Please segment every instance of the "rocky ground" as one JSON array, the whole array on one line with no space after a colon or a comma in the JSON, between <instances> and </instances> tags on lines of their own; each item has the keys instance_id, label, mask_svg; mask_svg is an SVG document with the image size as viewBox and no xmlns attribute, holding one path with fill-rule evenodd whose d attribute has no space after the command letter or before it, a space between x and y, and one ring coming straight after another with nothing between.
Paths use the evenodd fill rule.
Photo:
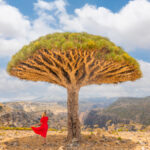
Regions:
<instances>
[{"instance_id":1,"label":"rocky ground","mask_svg":"<svg viewBox=\"0 0 150 150\"><path fill-rule=\"evenodd\" d=\"M64 132L60 132L48 131L47 144L48 145L42 145L43 139L39 135L35 135L32 131L9 130L0 130L0 150L150 150L150 132L129 132L125 131L114 133L107 133L109 132L101 133L100 135L96 133L84 132L82 134L82 140L80 144L74 142L74 144L67 144L66 139L66 133Z\"/></svg>"}]
</instances>

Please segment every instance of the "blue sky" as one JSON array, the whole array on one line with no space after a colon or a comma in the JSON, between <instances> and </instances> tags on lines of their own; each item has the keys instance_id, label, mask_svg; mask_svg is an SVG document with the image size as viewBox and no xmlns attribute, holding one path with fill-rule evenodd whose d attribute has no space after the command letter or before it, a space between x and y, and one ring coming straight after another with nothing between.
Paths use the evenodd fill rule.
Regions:
<instances>
[{"instance_id":1,"label":"blue sky","mask_svg":"<svg viewBox=\"0 0 150 150\"><path fill-rule=\"evenodd\" d=\"M74 14L72 13L74 13L74 9L83 7L86 4L94 5L98 7L104 7L109 9L114 12L118 12L121 8L129 2L129 0L110 0L112 1L108 0L81 0L83 1L79 0L68 0L66 1L67 3L67 9L68 13ZM36 14L33 9L34 9L33 3L35 3L38 1L36 0L32 0L28 1L22 0L6 0L8 4L9 4L16 7L17 8L21 11L24 15L29 16L32 18L35 18ZM51 0L44 0L47 2L53 1Z\"/></svg>"},{"instance_id":2,"label":"blue sky","mask_svg":"<svg viewBox=\"0 0 150 150\"><path fill-rule=\"evenodd\" d=\"M141 66L141 69L143 73L143 78L133 83L131 82L127 82L116 86L112 85L106 85L100 86L92 85L92 92L90 86L82 88L80 92L80 97L104 97L116 97L123 96L142 97L150 95L150 81L149 77L150 71L150 32L149 28L150 24L150 1L146 0L84 0L80 1L66 0L32 0L28 1L22 0L0 0L0 101L10 100L33 99L40 97L48 97L51 99L57 99L66 98L66 91L65 89L52 84L42 83L34 83L30 81L22 81L8 75L6 71L6 67L8 62L11 58L23 45L27 44L31 41L36 39L41 36L49 33L69 31L72 32L86 32L108 37L112 41L126 50L130 55L138 60Z\"/></svg>"},{"instance_id":3,"label":"blue sky","mask_svg":"<svg viewBox=\"0 0 150 150\"><path fill-rule=\"evenodd\" d=\"M91 5L93 5L97 7L103 7L108 9L115 13L119 12L120 10L130 2L130 0L110 0L82 0L84 1L76 0L77 1L71 0L67 0L66 3L66 11L70 14L74 14L74 11L75 9L84 7L86 4ZM10 0L6 0L7 4L8 4L15 7L25 16L30 20L36 19L37 15L37 14L34 9L34 4L38 1L36 0L32 0L28 1L22 0L18 0L14 1ZM143 59L150 62L150 55L149 51L142 49L143 50L138 50L135 52L136 51L129 52L129 54L137 59ZM45 0L45 2L54 2L51 0Z\"/></svg>"}]
</instances>

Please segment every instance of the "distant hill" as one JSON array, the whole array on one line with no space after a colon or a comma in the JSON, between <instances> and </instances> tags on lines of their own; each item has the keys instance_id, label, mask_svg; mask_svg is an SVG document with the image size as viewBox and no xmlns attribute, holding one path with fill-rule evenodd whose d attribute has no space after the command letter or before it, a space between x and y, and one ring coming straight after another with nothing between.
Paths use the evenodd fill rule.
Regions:
<instances>
[{"instance_id":1,"label":"distant hill","mask_svg":"<svg viewBox=\"0 0 150 150\"><path fill-rule=\"evenodd\" d=\"M94 127L94 125L97 125L102 128L103 127L107 127L107 122L111 120L111 124L114 124L112 123L116 124L121 123L128 124L129 122L129 120L121 118L120 118L116 115L109 113L105 114L104 111L104 109L95 109L93 110L92 110L88 113L84 119L84 125L87 126Z\"/></svg>"},{"instance_id":2,"label":"distant hill","mask_svg":"<svg viewBox=\"0 0 150 150\"><path fill-rule=\"evenodd\" d=\"M116 101L117 98L108 98L100 97L102 98L96 97L94 98L87 98L79 100L79 111L82 112L90 111L90 110L98 108L105 108L109 106L111 104Z\"/></svg>"},{"instance_id":3,"label":"distant hill","mask_svg":"<svg viewBox=\"0 0 150 150\"><path fill-rule=\"evenodd\" d=\"M88 125L92 126L98 123L100 127L105 127L108 120L111 120L111 123L117 124L118 123L129 123L130 120L146 125L150 125L150 97L142 98L133 98L127 97L129 98L120 98L116 100L115 98L110 99L100 98L83 99L79 100L79 117L82 124ZM67 126L67 106L66 101L37 101L39 102L33 101L20 101L16 102L10 102L0 103L0 126L4 125L5 126L29 126L37 123L39 120L43 111L47 110L49 118L49 127L58 128Z\"/></svg>"},{"instance_id":4,"label":"distant hill","mask_svg":"<svg viewBox=\"0 0 150 150\"><path fill-rule=\"evenodd\" d=\"M9 100L2 102L8 106L12 107L16 109L24 109L25 111L40 110L44 109L53 111L53 113L57 113L56 110L59 112L64 111L66 112L67 110L67 100L63 99L62 100L58 99L53 99L55 100L49 99L47 98L49 97L39 97L39 98L32 100L25 101L20 100L16 101L11 101L13 100L7 101ZM88 111L95 108L104 108L108 106L114 102L117 98L113 97L115 98L96 97L91 97L93 98L80 98L79 101L79 111L82 112Z\"/></svg>"},{"instance_id":5,"label":"distant hill","mask_svg":"<svg viewBox=\"0 0 150 150\"><path fill-rule=\"evenodd\" d=\"M67 112L67 108L65 106L61 105L56 102L43 102L45 101L41 102L43 101L39 102L41 101L36 102L30 101L20 101L16 102L11 102L3 103L6 105L16 110L22 110L26 112L30 112L28 113L33 112L33 113L35 112L39 112L41 113L45 111L45 110L49 111L48 110L52 112L52 113L56 115L60 113L65 113Z\"/></svg>"},{"instance_id":6,"label":"distant hill","mask_svg":"<svg viewBox=\"0 0 150 150\"><path fill-rule=\"evenodd\" d=\"M140 123L144 125L150 125L150 97L147 97L143 98L120 98L109 106L104 109L99 109L91 110L85 119L84 124L93 126L95 124L100 124L98 125L102 127L106 126L106 122L109 120L112 120L111 124L112 123L127 123L131 120L135 122Z\"/></svg>"},{"instance_id":7,"label":"distant hill","mask_svg":"<svg viewBox=\"0 0 150 150\"><path fill-rule=\"evenodd\" d=\"M55 128L66 127L67 125L67 102L65 101L49 101L40 100L36 101L28 101L4 102L3 104L0 105L0 115L1 117L0 122L0 126L23 126L30 127L30 126L39 122L41 115L45 110L48 112L49 120L49 127ZM79 117L82 124L83 122L83 121L86 116L90 110L98 107L99 108L104 108L111 104L115 101L115 98L110 99L100 98L90 98L88 99L83 99L79 101ZM2 113L1 108L2 110L1 106L2 105L3 109L3 112L6 112L4 113ZM10 110L12 111L8 111L8 109Z\"/></svg>"},{"instance_id":8,"label":"distant hill","mask_svg":"<svg viewBox=\"0 0 150 150\"><path fill-rule=\"evenodd\" d=\"M5 105L1 103L0 104L0 114L2 114L6 112L11 112L13 110L9 107L8 107Z\"/></svg>"},{"instance_id":9,"label":"distant hill","mask_svg":"<svg viewBox=\"0 0 150 150\"><path fill-rule=\"evenodd\" d=\"M29 126L38 122L39 121L35 119L34 116L27 113L22 110L16 110L4 104L1 104L0 102L0 126L9 126L13 127L18 126L18 127Z\"/></svg>"},{"instance_id":10,"label":"distant hill","mask_svg":"<svg viewBox=\"0 0 150 150\"><path fill-rule=\"evenodd\" d=\"M54 102L49 103L47 102L31 102L27 101L27 102L20 101L17 102L7 102L3 104L3 111L0 111L0 126L6 126L25 127L29 127L35 124L39 123L42 114L45 110L47 111L47 115L49 118L49 127L56 128L60 128L60 126L66 126L66 108L61 106ZM8 111L8 107L10 110L12 111ZM7 107L7 111L6 109Z\"/></svg>"}]
</instances>

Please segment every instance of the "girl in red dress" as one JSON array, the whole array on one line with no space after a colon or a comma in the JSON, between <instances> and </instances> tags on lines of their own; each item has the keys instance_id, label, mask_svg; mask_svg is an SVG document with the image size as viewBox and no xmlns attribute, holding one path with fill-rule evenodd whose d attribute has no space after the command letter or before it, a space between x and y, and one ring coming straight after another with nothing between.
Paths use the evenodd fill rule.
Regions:
<instances>
[{"instance_id":1,"label":"girl in red dress","mask_svg":"<svg viewBox=\"0 0 150 150\"><path fill-rule=\"evenodd\" d=\"M46 144L46 139L48 128L48 123L47 125L48 119L48 117L46 115L46 110L42 115L41 120L40 118L40 123L35 125L40 125L40 127L32 127L34 126L31 127L33 131L37 134L41 135L44 139L44 143L42 144Z\"/></svg>"}]
</instances>

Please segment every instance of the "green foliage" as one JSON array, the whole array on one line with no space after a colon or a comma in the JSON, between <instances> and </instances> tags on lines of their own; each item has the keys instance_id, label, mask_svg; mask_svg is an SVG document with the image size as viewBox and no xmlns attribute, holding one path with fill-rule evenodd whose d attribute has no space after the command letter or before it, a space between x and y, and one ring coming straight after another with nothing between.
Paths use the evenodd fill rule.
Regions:
<instances>
[{"instance_id":1,"label":"green foliage","mask_svg":"<svg viewBox=\"0 0 150 150\"><path fill-rule=\"evenodd\" d=\"M48 131L58 131L58 129L50 128L49 127Z\"/></svg>"},{"instance_id":2,"label":"green foliage","mask_svg":"<svg viewBox=\"0 0 150 150\"><path fill-rule=\"evenodd\" d=\"M116 131L120 132L124 131L124 130L123 126L122 128L120 128Z\"/></svg>"},{"instance_id":3,"label":"green foliage","mask_svg":"<svg viewBox=\"0 0 150 150\"><path fill-rule=\"evenodd\" d=\"M90 132L90 135L94 135L94 133L92 132Z\"/></svg>"},{"instance_id":4,"label":"green foliage","mask_svg":"<svg viewBox=\"0 0 150 150\"><path fill-rule=\"evenodd\" d=\"M25 127L0 127L0 130L33 130L31 128ZM48 131L58 131L58 130L53 128L49 128Z\"/></svg>"},{"instance_id":5,"label":"green foliage","mask_svg":"<svg viewBox=\"0 0 150 150\"><path fill-rule=\"evenodd\" d=\"M118 135L118 131L114 130L111 132L111 134Z\"/></svg>"},{"instance_id":6,"label":"green foliage","mask_svg":"<svg viewBox=\"0 0 150 150\"><path fill-rule=\"evenodd\" d=\"M120 141L123 139L120 137L116 138Z\"/></svg>"},{"instance_id":7,"label":"green foliage","mask_svg":"<svg viewBox=\"0 0 150 150\"><path fill-rule=\"evenodd\" d=\"M31 130L31 128L23 127L0 127L0 130Z\"/></svg>"},{"instance_id":8,"label":"green foliage","mask_svg":"<svg viewBox=\"0 0 150 150\"><path fill-rule=\"evenodd\" d=\"M121 47L118 47L112 42L108 39L104 37L99 36L90 34L84 32L80 33L76 33L66 32L64 33L59 33L49 34L45 36L43 36L38 39L34 41L33 41L28 45L23 46L22 49L13 56L7 67L7 71L10 72L11 68L19 63L20 61L25 60L35 52L36 50L41 49L47 49L65 51L72 49L92 50L98 50L97 57L95 58L99 59L102 54L106 56L106 59L112 59L116 61L125 61L128 63L132 64L137 68L139 68L139 66L135 59L134 59L126 53L124 51ZM104 48L107 52L106 54L103 52Z\"/></svg>"}]
</instances>

